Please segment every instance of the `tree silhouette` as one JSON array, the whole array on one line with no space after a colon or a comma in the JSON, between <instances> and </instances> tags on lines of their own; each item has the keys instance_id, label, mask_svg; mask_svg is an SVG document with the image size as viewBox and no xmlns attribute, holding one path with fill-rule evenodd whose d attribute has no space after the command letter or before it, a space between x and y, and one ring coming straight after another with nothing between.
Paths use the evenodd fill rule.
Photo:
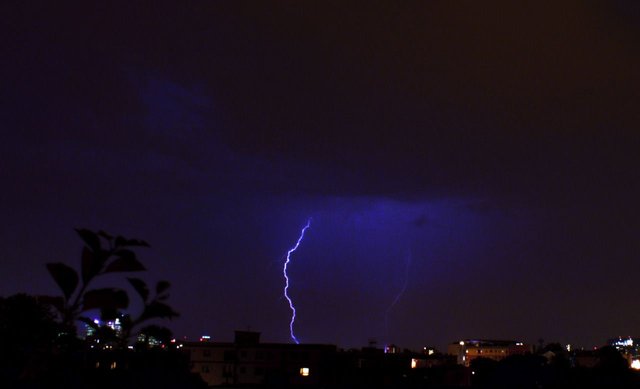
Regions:
<instances>
[{"instance_id":1,"label":"tree silhouette","mask_svg":"<svg viewBox=\"0 0 640 389\"><path fill-rule=\"evenodd\" d=\"M170 282L161 280L156 284L154 297L150 299L150 292L146 283L141 278L126 278L142 300L143 306L142 313L136 319L122 312L128 308L130 300L127 291L114 287L90 289L92 282L97 278L110 273L126 273L147 270L137 258L134 248L150 247L146 240L128 239L121 236L113 236L103 231L96 232L86 229L75 229L85 245L82 250L80 272L62 262L47 263L47 269L62 292L62 296L51 296L42 298L57 310L61 323L68 335L75 337L75 322L81 321L100 333L99 325L84 315L87 311L99 310L102 322L119 318L122 322L122 330L118 343L121 347L126 345L135 328L147 320L158 318L171 318L179 316L166 302L169 296Z\"/></svg>"},{"instance_id":2,"label":"tree silhouette","mask_svg":"<svg viewBox=\"0 0 640 389\"><path fill-rule=\"evenodd\" d=\"M35 297L24 294L19 294L0 299L0 387L12 387L20 377L27 379L38 374L46 368L46 361L55 343L59 329L59 324L54 320L54 316L48 306L38 301Z\"/></svg>"},{"instance_id":3,"label":"tree silhouette","mask_svg":"<svg viewBox=\"0 0 640 389\"><path fill-rule=\"evenodd\" d=\"M168 345L172 331L156 325L142 326L149 320L160 318L172 318L179 315L168 304L170 282L158 281L152 291L141 278L129 277L125 278L142 302L143 308L140 314L134 317L126 314L130 299L126 290L115 287L95 287L94 281L107 274L145 271L145 267L138 260L134 249L150 247L145 241L110 235L103 231L95 232L85 229L75 229L84 243L79 270L60 262L46 264L47 269L61 291L61 295L33 297L26 295L18 295L0 299L0 388L123 388L202 388L206 386L197 374L191 373L188 357L174 348L137 348L130 350L127 346L130 337L141 327L146 339L152 336ZM104 348L105 342L93 343L104 347L92 347L90 343L77 338L76 325L80 321L94 328L93 338L104 340L109 346ZM107 326L96 324L85 315L91 310L99 310L102 321L121 319L121 331L115 331Z\"/></svg>"}]
</instances>

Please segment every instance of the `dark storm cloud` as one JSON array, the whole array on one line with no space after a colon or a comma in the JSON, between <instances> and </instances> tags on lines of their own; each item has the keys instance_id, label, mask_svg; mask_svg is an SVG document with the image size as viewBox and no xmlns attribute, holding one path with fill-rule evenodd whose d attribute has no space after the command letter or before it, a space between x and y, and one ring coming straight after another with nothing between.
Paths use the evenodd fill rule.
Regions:
<instances>
[{"instance_id":1,"label":"dark storm cloud","mask_svg":"<svg viewBox=\"0 0 640 389\"><path fill-rule=\"evenodd\" d=\"M239 152L341 172L335 177L295 177L296 186L304 191L405 196L420 193L440 195L465 193L541 197L546 201L588 190L593 177L619 189L626 186L634 171L631 163L638 140L634 127L638 119L635 69L640 59L633 45L638 31L628 24L619 25L618 9L575 3L522 5L506 2L494 7L473 3L396 3L300 5L295 3L234 5L230 3L195 4L189 7L158 6L152 10L134 4L122 8L88 6L80 13L73 7L44 6L12 11L16 18L10 25L9 68L17 74L10 86L13 94L29 100L29 104L68 130L82 131L83 115L93 118L121 136L104 137L119 144L122 136L135 142L137 121L129 124L127 118L146 109L139 78L165 79L186 89L195 88L210 100L197 108L203 114L202 130L213 134ZM46 89L34 101L31 93L39 84Z\"/></svg>"}]
</instances>

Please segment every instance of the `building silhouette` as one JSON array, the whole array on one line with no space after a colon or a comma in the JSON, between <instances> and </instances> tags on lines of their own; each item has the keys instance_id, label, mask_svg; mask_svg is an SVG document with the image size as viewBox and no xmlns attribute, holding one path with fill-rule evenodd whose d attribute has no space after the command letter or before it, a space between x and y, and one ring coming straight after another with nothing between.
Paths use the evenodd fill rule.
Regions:
<instances>
[{"instance_id":1,"label":"building silhouette","mask_svg":"<svg viewBox=\"0 0 640 389\"><path fill-rule=\"evenodd\" d=\"M333 382L335 374L334 365L337 350L335 345L305 344L260 343L260 332L244 331L236 331L234 342L219 342L211 341L189 342L183 343L183 350L188 354L192 368L192 372L198 373L209 386L220 385L258 385L262 384L279 385L315 386Z\"/></svg>"},{"instance_id":2,"label":"building silhouette","mask_svg":"<svg viewBox=\"0 0 640 389\"><path fill-rule=\"evenodd\" d=\"M519 341L509 340L493 340L471 339L467 339L449 344L448 349L448 354L457 356L457 363L468 367L473 360L477 358L485 358L497 361L502 360L511 355L521 355L533 353L533 346Z\"/></svg>"}]
</instances>

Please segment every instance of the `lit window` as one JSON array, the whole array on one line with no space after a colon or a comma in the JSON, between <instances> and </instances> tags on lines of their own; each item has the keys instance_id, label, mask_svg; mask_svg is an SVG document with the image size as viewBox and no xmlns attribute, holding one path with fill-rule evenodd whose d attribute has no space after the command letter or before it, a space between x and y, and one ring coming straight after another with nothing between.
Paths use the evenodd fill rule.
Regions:
<instances>
[{"instance_id":1,"label":"lit window","mask_svg":"<svg viewBox=\"0 0 640 389\"><path fill-rule=\"evenodd\" d=\"M631 364L631 368L636 370L640 370L640 360L634 359Z\"/></svg>"},{"instance_id":2,"label":"lit window","mask_svg":"<svg viewBox=\"0 0 640 389\"><path fill-rule=\"evenodd\" d=\"M418 364L418 360L414 358L412 359L411 360L411 368L414 369L416 368Z\"/></svg>"},{"instance_id":3,"label":"lit window","mask_svg":"<svg viewBox=\"0 0 640 389\"><path fill-rule=\"evenodd\" d=\"M304 367L300 369L300 375L305 377L310 375L310 369L308 367Z\"/></svg>"}]
</instances>

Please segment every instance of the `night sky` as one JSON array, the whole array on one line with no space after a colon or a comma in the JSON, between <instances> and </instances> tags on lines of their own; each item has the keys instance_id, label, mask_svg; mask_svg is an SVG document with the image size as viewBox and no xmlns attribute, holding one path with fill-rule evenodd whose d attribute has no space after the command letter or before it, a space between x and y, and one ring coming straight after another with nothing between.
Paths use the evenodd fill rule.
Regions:
<instances>
[{"instance_id":1,"label":"night sky","mask_svg":"<svg viewBox=\"0 0 640 389\"><path fill-rule=\"evenodd\" d=\"M371 338L415 349L429 344L440 347L464 337L554 341L592 348L617 335L640 335L637 285L640 272L640 7L633 1L430 2L270 2L222 1L139 4L108 2L102 4L4 1L0 6L0 216L0 295L59 293L44 264L60 260L79 267L82 243L73 229L83 227L147 240L153 247L137 251L148 272L136 275L152 282L165 278L173 283L170 302L182 317L166 323L179 337L231 340L235 329L256 329L266 341L289 342L289 308L282 295L284 258L309 217L312 224L289 266L290 292L297 307L296 336L302 341L360 348ZM120 283L116 275L103 284Z\"/></svg>"}]
</instances>

